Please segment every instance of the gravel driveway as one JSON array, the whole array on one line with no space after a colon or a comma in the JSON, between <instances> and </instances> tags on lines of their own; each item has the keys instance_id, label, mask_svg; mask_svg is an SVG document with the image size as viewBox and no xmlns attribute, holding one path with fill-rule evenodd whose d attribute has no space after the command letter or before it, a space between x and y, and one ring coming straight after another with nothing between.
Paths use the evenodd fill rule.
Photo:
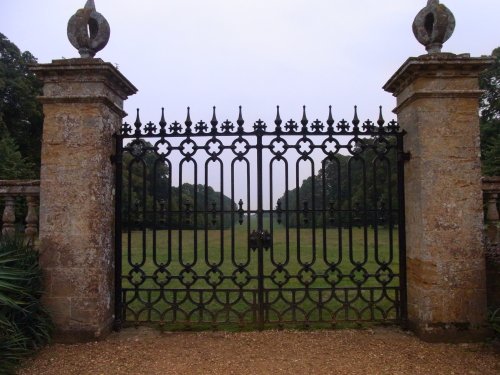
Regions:
<instances>
[{"instance_id":1,"label":"gravel driveway","mask_svg":"<svg viewBox=\"0 0 500 375\"><path fill-rule=\"evenodd\" d=\"M188 333L162 333L146 328L130 328L113 334L105 341L74 345L54 344L44 349L20 371L19 375L68 374L125 374L129 375L142 374L345 374L373 375L378 374L461 374L500 375L500 355L484 344L436 344L424 343L412 335L393 328L380 328L365 330L281 331L248 332L240 333L216 332Z\"/></svg>"}]
</instances>

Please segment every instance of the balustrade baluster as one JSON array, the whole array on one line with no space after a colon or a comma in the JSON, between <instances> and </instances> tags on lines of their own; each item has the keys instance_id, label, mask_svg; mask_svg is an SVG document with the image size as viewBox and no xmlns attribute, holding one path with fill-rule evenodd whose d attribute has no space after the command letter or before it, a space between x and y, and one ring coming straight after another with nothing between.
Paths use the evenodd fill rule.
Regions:
<instances>
[{"instance_id":1,"label":"balustrade baluster","mask_svg":"<svg viewBox=\"0 0 500 375\"><path fill-rule=\"evenodd\" d=\"M496 176L497 177L483 177L483 182L482 180L485 208L485 232L488 242L492 247L500 243L500 215L498 207L500 196L500 177Z\"/></svg>"},{"instance_id":2,"label":"balustrade baluster","mask_svg":"<svg viewBox=\"0 0 500 375\"><path fill-rule=\"evenodd\" d=\"M33 242L37 235L38 231L37 226L38 228L38 218L37 209L38 201L36 196L27 195L26 199L27 203L27 209L26 224L25 235L29 240Z\"/></svg>"},{"instance_id":3,"label":"balustrade baluster","mask_svg":"<svg viewBox=\"0 0 500 375\"><path fill-rule=\"evenodd\" d=\"M4 198L5 206L2 218L3 223L2 234L3 236L14 235L15 231L15 205L15 201L14 196L10 195L6 195Z\"/></svg>"},{"instance_id":4,"label":"balustrade baluster","mask_svg":"<svg viewBox=\"0 0 500 375\"><path fill-rule=\"evenodd\" d=\"M500 220L499 213L497 206L497 203L499 195L498 193L491 193L487 194L487 202L486 219L489 221L496 221Z\"/></svg>"},{"instance_id":5,"label":"balustrade baluster","mask_svg":"<svg viewBox=\"0 0 500 375\"><path fill-rule=\"evenodd\" d=\"M27 213L25 218L26 226L24 234L33 243L38 235L38 214L39 180L0 180L0 201L3 201L5 207L2 214L1 210L3 225L0 227L2 235L14 235L16 231L16 219L22 219L16 217L16 197L27 201Z\"/></svg>"}]
</instances>

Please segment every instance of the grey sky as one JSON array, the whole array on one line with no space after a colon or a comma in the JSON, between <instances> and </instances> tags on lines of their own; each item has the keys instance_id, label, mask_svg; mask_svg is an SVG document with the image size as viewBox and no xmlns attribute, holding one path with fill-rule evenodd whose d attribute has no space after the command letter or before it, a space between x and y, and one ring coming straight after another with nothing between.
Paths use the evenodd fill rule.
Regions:
<instances>
[{"instance_id":1,"label":"grey sky","mask_svg":"<svg viewBox=\"0 0 500 375\"><path fill-rule=\"evenodd\" d=\"M164 105L169 120L183 120L186 106L191 105L194 120L209 120L211 105L217 105L220 117L236 118L238 104L244 105L245 120L253 122L259 117L271 122L277 104L281 105L284 118L299 118L302 104L308 105L310 117L326 118L328 105L333 105L335 119L352 117L352 106L358 103L361 119L374 118L379 104L384 106L388 118L396 100L380 88L408 57L423 54L425 49L415 40L411 30L412 20L427 0L364 0L350 1L328 0L142 0L95 0L97 10L107 18L111 26L110 44L96 56L119 65L119 69L138 87L139 93L127 101L126 110L132 114L137 106L141 108L143 120L159 121L160 108ZM0 30L23 50L29 50L42 62L63 57L77 57L77 53L66 38L66 22L76 10L84 5L85 0L0 0ZM500 44L500 31L498 24L500 0L448 0L443 2L454 12L457 22L456 31L443 50L458 53L469 52L474 56L488 54Z\"/></svg>"},{"instance_id":2,"label":"grey sky","mask_svg":"<svg viewBox=\"0 0 500 375\"><path fill-rule=\"evenodd\" d=\"M425 0L143 0L95 0L97 10L106 17L111 27L110 44L96 56L115 64L140 91L126 102L124 109L133 116L136 106L140 108L143 122L159 120L161 107L166 107L167 122L184 121L186 107L191 105L193 121L210 121L212 105L217 105L219 120L236 120L238 105L242 104L247 127L260 118L272 124L276 105L280 105L283 120L300 120L302 105L307 105L310 120L327 118L328 105L332 105L335 120L352 119L352 107L357 103L361 120L376 119L379 104L384 106L386 120L391 118L395 99L380 88L408 57L424 54L426 50L414 38L411 28L414 17L427 4ZM23 50L30 50L43 64L53 59L77 57L78 53L66 38L66 23L77 9L83 7L85 0L0 0L0 30ZM500 0L445 0L444 4L452 10L457 22L455 33L445 46L444 51L459 53L469 52L473 56L487 55L500 44Z\"/></svg>"}]
</instances>

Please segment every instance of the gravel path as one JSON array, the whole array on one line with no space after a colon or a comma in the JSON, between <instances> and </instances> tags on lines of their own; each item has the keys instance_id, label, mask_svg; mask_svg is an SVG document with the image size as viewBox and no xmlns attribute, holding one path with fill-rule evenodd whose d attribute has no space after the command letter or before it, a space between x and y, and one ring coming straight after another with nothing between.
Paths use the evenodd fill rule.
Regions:
<instances>
[{"instance_id":1,"label":"gravel path","mask_svg":"<svg viewBox=\"0 0 500 375\"><path fill-rule=\"evenodd\" d=\"M500 355L483 344L431 344L422 342L410 334L402 332L394 328L378 328L373 330L293 331L273 331L238 333L216 332L190 333L162 333L146 328L132 329L113 334L105 341L74 345L54 344L44 349L20 371L19 375L68 374L103 374L107 375L122 374L132 375L139 374L288 374L361 374L365 375L388 374L447 374L465 374L500 375Z\"/></svg>"}]
</instances>

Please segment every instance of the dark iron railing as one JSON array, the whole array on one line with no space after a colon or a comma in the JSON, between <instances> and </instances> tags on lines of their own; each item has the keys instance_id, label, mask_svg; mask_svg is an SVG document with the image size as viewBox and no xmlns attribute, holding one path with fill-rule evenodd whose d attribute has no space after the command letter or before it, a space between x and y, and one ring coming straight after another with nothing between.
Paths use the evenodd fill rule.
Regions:
<instances>
[{"instance_id":1,"label":"dark iron railing","mask_svg":"<svg viewBox=\"0 0 500 375\"><path fill-rule=\"evenodd\" d=\"M184 125L177 122L167 124L163 110L160 123L141 124L138 111L134 126L124 124L117 138L116 164L117 168L116 242L117 256L117 326L123 322L157 321L162 324L213 325L232 323L262 327L289 323L318 324L335 324L342 321L404 321L406 317L406 298L403 166L406 155L403 151L403 134L396 121L385 123L381 112L377 123L359 121L356 109L352 122L334 121L331 109L325 122L307 120L305 106L301 122L283 122L278 108L273 128L260 119L247 128L240 108L236 123L227 120L219 124L214 107L212 121L192 123L189 109Z\"/></svg>"}]
</instances>

